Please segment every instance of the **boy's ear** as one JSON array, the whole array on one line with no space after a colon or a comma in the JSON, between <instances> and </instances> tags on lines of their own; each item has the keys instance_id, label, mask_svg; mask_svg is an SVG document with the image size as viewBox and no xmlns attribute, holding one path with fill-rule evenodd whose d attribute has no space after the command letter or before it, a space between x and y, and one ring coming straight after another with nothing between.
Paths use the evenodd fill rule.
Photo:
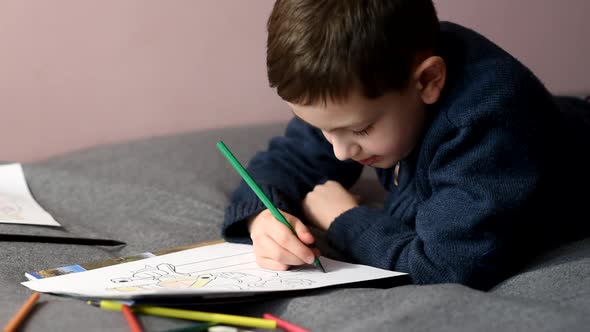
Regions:
<instances>
[{"instance_id":1,"label":"boy's ear","mask_svg":"<svg viewBox=\"0 0 590 332\"><path fill-rule=\"evenodd\" d=\"M427 58L418 65L414 73L416 88L423 102L427 104L433 104L439 99L446 80L446 65L444 60L438 56L432 56Z\"/></svg>"}]
</instances>

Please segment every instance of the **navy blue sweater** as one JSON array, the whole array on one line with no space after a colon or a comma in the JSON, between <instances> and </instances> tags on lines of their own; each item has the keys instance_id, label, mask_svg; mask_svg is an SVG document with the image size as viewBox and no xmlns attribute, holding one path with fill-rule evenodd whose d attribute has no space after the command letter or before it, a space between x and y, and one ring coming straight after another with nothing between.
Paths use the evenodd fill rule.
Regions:
<instances>
[{"instance_id":1,"label":"navy blue sweater","mask_svg":"<svg viewBox=\"0 0 590 332\"><path fill-rule=\"evenodd\" d=\"M429 124L413 152L400 163L399 184L394 186L393 169L376 169L377 175L389 193L382 210L361 205L338 216L328 230L327 237L332 246L356 262L386 269L408 272L413 282L418 284L455 282L482 289L493 286L541 249L587 231L587 219L577 215L581 200L572 190L576 185L582 188L588 184L583 165L588 165L580 152L589 146L583 131L574 131L575 124L568 125L553 98L535 76L514 58L482 36L458 25L442 22L440 44L436 51L447 63L447 81L441 99L428 107ZM257 154L248 165L249 171L278 208L301 217L301 201L314 186L328 179L336 180L348 188L357 181L363 166L353 161L340 161L335 158L331 146L319 131L294 118L288 125L285 135L272 139L267 150ZM223 234L227 241L252 243L243 220L265 208L243 181L232 196L223 227Z\"/></svg>"}]
</instances>

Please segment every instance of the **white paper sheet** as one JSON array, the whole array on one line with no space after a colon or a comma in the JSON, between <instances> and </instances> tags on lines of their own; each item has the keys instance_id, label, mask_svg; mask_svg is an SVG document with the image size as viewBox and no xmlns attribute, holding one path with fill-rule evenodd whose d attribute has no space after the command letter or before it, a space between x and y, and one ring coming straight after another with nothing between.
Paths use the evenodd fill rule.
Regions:
<instances>
[{"instance_id":1,"label":"white paper sheet","mask_svg":"<svg viewBox=\"0 0 590 332\"><path fill-rule=\"evenodd\" d=\"M243 244L223 243L215 245L191 249L169 254L83 272L69 274L31 281L23 282L23 285L35 291L89 298L118 299L134 299L141 295L154 295L169 296L189 294L206 297L223 297L270 292L309 289L392 277L406 274L366 266L340 262L323 257L319 259L328 273L324 273L312 266L307 266L287 271L273 271L260 268L256 264L252 246Z\"/></svg>"},{"instance_id":2,"label":"white paper sheet","mask_svg":"<svg viewBox=\"0 0 590 332\"><path fill-rule=\"evenodd\" d=\"M9 164L7 165L0 165L0 223L9 223L35 225L61 226L58 222L36 202L28 188L21 164Z\"/></svg>"}]
</instances>

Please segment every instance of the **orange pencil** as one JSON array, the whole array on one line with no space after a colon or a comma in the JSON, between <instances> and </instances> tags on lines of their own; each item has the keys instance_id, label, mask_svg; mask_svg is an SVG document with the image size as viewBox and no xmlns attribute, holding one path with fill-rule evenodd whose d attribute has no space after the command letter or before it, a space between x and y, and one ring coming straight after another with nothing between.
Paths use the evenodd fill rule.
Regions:
<instances>
[{"instance_id":1,"label":"orange pencil","mask_svg":"<svg viewBox=\"0 0 590 332\"><path fill-rule=\"evenodd\" d=\"M121 310L123 314L127 321L131 331L134 332L143 332L142 328L132 311L127 305L123 304L121 307Z\"/></svg>"},{"instance_id":2,"label":"orange pencil","mask_svg":"<svg viewBox=\"0 0 590 332\"><path fill-rule=\"evenodd\" d=\"M29 298L21 307L19 310L11 320L4 328L3 332L14 332L26 317L33 307L41 293L35 292Z\"/></svg>"}]
</instances>

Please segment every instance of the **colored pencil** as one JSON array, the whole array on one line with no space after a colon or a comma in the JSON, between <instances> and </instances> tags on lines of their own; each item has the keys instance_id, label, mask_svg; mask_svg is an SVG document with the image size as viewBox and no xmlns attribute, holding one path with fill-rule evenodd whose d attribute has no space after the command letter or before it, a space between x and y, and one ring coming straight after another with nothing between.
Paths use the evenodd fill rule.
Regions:
<instances>
[{"instance_id":1,"label":"colored pencil","mask_svg":"<svg viewBox=\"0 0 590 332\"><path fill-rule=\"evenodd\" d=\"M12 332L17 330L17 329L25 319L28 314L34 306L40 295L41 294L35 291L28 299L4 328L3 332Z\"/></svg>"},{"instance_id":2,"label":"colored pencil","mask_svg":"<svg viewBox=\"0 0 590 332\"><path fill-rule=\"evenodd\" d=\"M132 332L143 332L143 330L139 322L135 316L130 308L130 307L125 304L121 304L121 310Z\"/></svg>"},{"instance_id":3,"label":"colored pencil","mask_svg":"<svg viewBox=\"0 0 590 332\"><path fill-rule=\"evenodd\" d=\"M262 318L274 320L277 322L277 326L287 332L310 332L310 331L294 324L286 321L270 314L268 313L264 313Z\"/></svg>"},{"instance_id":4,"label":"colored pencil","mask_svg":"<svg viewBox=\"0 0 590 332\"><path fill-rule=\"evenodd\" d=\"M235 157L226 145L221 140L216 143L218 148L230 163L259 198L268 210L272 213L275 218L289 228L293 234L298 235L292 226L264 193L247 171ZM322 272L326 272L317 256L314 259L313 265L319 268Z\"/></svg>"},{"instance_id":5,"label":"colored pencil","mask_svg":"<svg viewBox=\"0 0 590 332\"><path fill-rule=\"evenodd\" d=\"M165 317L200 321L257 328L276 329L277 325L277 321L260 318L205 312L171 308L142 305L133 306L134 313ZM104 301L88 301L88 303L99 307L105 310L117 311L121 311L122 305L120 302L110 301L102 300Z\"/></svg>"},{"instance_id":6,"label":"colored pencil","mask_svg":"<svg viewBox=\"0 0 590 332\"><path fill-rule=\"evenodd\" d=\"M36 235L14 234L0 234L0 241L19 242L29 242L52 243L63 244L86 245L113 246L117 246L126 245L126 243L114 240L106 239L91 238L69 237L47 236Z\"/></svg>"}]
</instances>

